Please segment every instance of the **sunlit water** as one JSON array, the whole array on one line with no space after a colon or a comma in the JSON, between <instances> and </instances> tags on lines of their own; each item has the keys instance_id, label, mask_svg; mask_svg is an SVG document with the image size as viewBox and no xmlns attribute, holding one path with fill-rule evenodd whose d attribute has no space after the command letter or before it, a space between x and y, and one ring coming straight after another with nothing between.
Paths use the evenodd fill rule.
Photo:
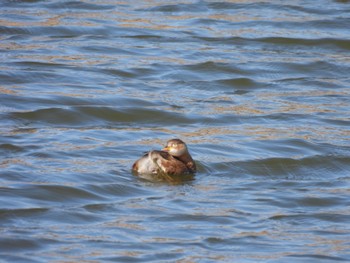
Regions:
<instances>
[{"instance_id":1,"label":"sunlit water","mask_svg":"<svg viewBox=\"0 0 350 263\"><path fill-rule=\"evenodd\" d=\"M343 262L350 261L350 43L350 5L349 1L175 1L57 1L7 1L0 4L0 253L1 260L12 262L254 262ZM187 144L200 170L193 179L169 184L144 180L133 175L130 170L132 163L146 151L163 147L167 139L181 137Z\"/></svg>"}]
</instances>

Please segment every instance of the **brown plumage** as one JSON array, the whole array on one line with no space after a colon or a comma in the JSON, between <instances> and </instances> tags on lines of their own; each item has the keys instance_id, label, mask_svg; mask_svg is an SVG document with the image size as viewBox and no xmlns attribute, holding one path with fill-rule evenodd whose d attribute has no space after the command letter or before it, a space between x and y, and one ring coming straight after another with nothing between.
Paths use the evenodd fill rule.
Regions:
<instances>
[{"instance_id":1,"label":"brown plumage","mask_svg":"<svg viewBox=\"0 0 350 263\"><path fill-rule=\"evenodd\" d=\"M185 143L179 139L172 139L167 142L167 146L160 151L154 150L147 153L133 164L132 170L139 174L147 174L168 175L172 175L191 174L196 172L196 166L189 152Z\"/></svg>"}]
</instances>

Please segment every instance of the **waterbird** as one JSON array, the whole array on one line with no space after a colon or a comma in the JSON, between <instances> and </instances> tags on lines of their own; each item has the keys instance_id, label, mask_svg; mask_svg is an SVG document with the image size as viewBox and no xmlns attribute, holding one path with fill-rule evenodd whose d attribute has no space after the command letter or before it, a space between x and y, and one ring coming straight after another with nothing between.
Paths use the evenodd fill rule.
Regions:
<instances>
[{"instance_id":1,"label":"waterbird","mask_svg":"<svg viewBox=\"0 0 350 263\"><path fill-rule=\"evenodd\" d=\"M186 144L182 140L178 139L172 139L167 142L165 147L161 150L151 150L145 154L132 165L132 170L139 175L148 175L175 176L189 174L194 174L196 171L196 165L189 152Z\"/></svg>"}]
</instances>

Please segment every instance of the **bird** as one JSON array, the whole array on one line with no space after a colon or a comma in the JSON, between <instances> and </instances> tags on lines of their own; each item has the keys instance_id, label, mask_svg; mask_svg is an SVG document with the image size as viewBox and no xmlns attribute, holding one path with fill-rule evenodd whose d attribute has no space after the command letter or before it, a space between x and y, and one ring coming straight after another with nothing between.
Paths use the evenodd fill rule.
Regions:
<instances>
[{"instance_id":1,"label":"bird","mask_svg":"<svg viewBox=\"0 0 350 263\"><path fill-rule=\"evenodd\" d=\"M179 139L172 139L167 142L165 147L161 150L151 150L145 154L133 164L132 169L133 172L139 175L159 175L168 177L169 176L174 176L190 174L194 174L196 171L196 165L189 152L186 143Z\"/></svg>"}]
</instances>

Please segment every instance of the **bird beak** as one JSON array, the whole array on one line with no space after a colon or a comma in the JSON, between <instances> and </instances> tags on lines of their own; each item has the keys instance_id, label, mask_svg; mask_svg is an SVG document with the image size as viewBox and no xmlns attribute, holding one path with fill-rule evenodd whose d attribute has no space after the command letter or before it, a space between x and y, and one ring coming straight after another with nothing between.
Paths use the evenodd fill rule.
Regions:
<instances>
[{"instance_id":1,"label":"bird beak","mask_svg":"<svg viewBox=\"0 0 350 263\"><path fill-rule=\"evenodd\" d=\"M165 147L161 150L164 151L169 152L170 151L170 147Z\"/></svg>"}]
</instances>

